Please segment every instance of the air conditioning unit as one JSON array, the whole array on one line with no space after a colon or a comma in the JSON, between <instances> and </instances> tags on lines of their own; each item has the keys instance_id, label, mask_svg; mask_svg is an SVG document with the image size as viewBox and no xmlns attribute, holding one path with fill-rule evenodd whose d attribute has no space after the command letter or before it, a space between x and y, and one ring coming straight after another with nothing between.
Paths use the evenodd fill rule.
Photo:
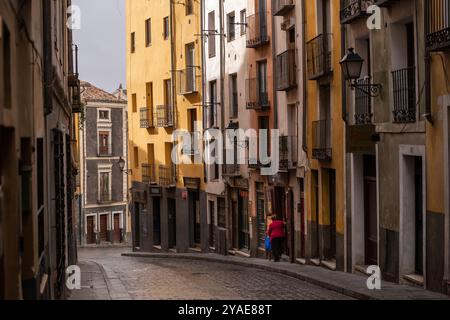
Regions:
<instances>
[{"instance_id":1,"label":"air conditioning unit","mask_svg":"<svg viewBox=\"0 0 450 320\"><path fill-rule=\"evenodd\" d=\"M290 18L286 18L281 24L281 28L283 31L287 31L288 30L295 25L295 18L293 17L288 17Z\"/></svg>"}]
</instances>

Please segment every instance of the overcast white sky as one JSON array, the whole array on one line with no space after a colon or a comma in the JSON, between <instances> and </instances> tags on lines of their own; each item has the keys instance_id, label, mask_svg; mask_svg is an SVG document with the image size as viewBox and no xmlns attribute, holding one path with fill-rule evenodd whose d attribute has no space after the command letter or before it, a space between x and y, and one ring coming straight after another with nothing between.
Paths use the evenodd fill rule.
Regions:
<instances>
[{"instance_id":1,"label":"overcast white sky","mask_svg":"<svg viewBox=\"0 0 450 320\"><path fill-rule=\"evenodd\" d=\"M74 0L73 4L78 5L81 9L81 30L74 30L74 41L79 47L79 70L81 79L90 82L94 85L107 91L111 92L118 88L120 83L126 88L126 34L125 0Z\"/></svg>"}]
</instances>

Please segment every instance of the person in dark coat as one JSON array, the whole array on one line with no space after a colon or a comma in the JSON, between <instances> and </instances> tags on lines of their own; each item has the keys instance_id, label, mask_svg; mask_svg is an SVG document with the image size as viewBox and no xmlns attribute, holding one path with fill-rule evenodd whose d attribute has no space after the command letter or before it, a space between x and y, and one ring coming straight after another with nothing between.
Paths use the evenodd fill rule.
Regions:
<instances>
[{"instance_id":1,"label":"person in dark coat","mask_svg":"<svg viewBox=\"0 0 450 320\"><path fill-rule=\"evenodd\" d=\"M285 223L276 215L274 215L272 219L273 221L270 225L267 233L270 238L272 247L272 251L274 259L275 262L279 262L281 258L283 245L285 237Z\"/></svg>"}]
</instances>

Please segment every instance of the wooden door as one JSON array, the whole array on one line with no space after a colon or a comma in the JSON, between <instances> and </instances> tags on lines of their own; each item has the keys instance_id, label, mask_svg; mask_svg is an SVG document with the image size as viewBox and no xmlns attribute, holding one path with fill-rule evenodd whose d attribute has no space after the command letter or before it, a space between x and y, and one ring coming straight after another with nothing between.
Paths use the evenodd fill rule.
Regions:
<instances>
[{"instance_id":1,"label":"wooden door","mask_svg":"<svg viewBox=\"0 0 450 320\"><path fill-rule=\"evenodd\" d=\"M364 218L365 226L365 263L368 265L378 265L378 258L377 245L378 241L377 218L377 191L376 168L376 156L364 156L364 206L365 214Z\"/></svg>"},{"instance_id":2,"label":"wooden door","mask_svg":"<svg viewBox=\"0 0 450 320\"><path fill-rule=\"evenodd\" d=\"M107 229L108 216L106 215L101 215L100 218L100 240L101 242L105 242L108 241L108 227Z\"/></svg>"},{"instance_id":3,"label":"wooden door","mask_svg":"<svg viewBox=\"0 0 450 320\"><path fill-rule=\"evenodd\" d=\"M114 243L120 243L122 239L121 238L120 221L120 216L121 215L118 214L114 215L114 230L113 234L114 238Z\"/></svg>"},{"instance_id":4,"label":"wooden door","mask_svg":"<svg viewBox=\"0 0 450 320\"><path fill-rule=\"evenodd\" d=\"M94 217L92 216L88 216L86 221L87 225L86 224L87 228L87 244L94 244L95 242L95 232L94 228L95 226L94 221Z\"/></svg>"}]
</instances>

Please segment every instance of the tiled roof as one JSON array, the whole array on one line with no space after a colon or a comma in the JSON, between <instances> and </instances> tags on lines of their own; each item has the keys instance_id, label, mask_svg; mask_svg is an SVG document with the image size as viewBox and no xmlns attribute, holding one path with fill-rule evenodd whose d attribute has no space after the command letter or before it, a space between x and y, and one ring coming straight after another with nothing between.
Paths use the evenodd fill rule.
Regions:
<instances>
[{"instance_id":1,"label":"tiled roof","mask_svg":"<svg viewBox=\"0 0 450 320\"><path fill-rule=\"evenodd\" d=\"M124 99L119 99L112 94L94 86L88 82L84 81L81 81L81 92L82 100L86 102L93 102L116 103L120 103L125 104L127 103Z\"/></svg>"}]
</instances>

